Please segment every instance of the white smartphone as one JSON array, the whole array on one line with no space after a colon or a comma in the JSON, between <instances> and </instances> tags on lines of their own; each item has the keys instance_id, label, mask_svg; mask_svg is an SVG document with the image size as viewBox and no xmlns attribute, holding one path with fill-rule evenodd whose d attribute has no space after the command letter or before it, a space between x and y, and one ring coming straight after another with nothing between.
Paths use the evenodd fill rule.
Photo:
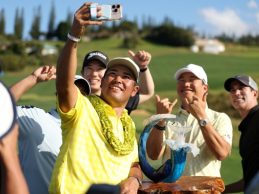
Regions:
<instances>
[{"instance_id":1,"label":"white smartphone","mask_svg":"<svg viewBox=\"0 0 259 194\"><path fill-rule=\"evenodd\" d=\"M96 4L91 4L90 9L91 19L94 20L104 21L119 20L122 18L122 8L121 4L103 5L99 5L95 3ZM102 16L101 17L97 17L97 6L100 6L101 8L101 12Z\"/></svg>"}]
</instances>

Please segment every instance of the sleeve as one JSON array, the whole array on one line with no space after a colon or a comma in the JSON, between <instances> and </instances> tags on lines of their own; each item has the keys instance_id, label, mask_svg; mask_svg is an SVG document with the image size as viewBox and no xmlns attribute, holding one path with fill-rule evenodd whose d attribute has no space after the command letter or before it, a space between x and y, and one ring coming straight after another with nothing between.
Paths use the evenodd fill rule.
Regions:
<instances>
[{"instance_id":1,"label":"sleeve","mask_svg":"<svg viewBox=\"0 0 259 194\"><path fill-rule=\"evenodd\" d=\"M125 108L128 110L128 114L130 114L132 111L137 109L139 102L139 93L136 94L136 95L130 98Z\"/></svg>"},{"instance_id":2,"label":"sleeve","mask_svg":"<svg viewBox=\"0 0 259 194\"><path fill-rule=\"evenodd\" d=\"M232 123L231 120L227 114L223 113L221 113L218 117L217 121L214 127L215 127L215 128L222 137L231 145L232 145L233 131Z\"/></svg>"}]
</instances>

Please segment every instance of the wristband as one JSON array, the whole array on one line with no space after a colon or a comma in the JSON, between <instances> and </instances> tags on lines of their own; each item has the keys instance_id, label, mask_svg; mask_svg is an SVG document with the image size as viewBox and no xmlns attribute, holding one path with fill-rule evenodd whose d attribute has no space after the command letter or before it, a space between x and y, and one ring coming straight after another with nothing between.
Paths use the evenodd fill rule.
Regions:
<instances>
[{"instance_id":1,"label":"wristband","mask_svg":"<svg viewBox=\"0 0 259 194\"><path fill-rule=\"evenodd\" d=\"M147 68L140 69L140 72L144 72L149 68L145 67Z\"/></svg>"},{"instance_id":2,"label":"wristband","mask_svg":"<svg viewBox=\"0 0 259 194\"><path fill-rule=\"evenodd\" d=\"M79 38L75 37L68 33L67 36L68 39L72 41L77 43L78 42L79 42L81 38Z\"/></svg>"},{"instance_id":3,"label":"wristband","mask_svg":"<svg viewBox=\"0 0 259 194\"><path fill-rule=\"evenodd\" d=\"M164 131L166 128L166 126L160 126L157 124L153 126L155 127L153 128L159 129L157 130Z\"/></svg>"}]
</instances>

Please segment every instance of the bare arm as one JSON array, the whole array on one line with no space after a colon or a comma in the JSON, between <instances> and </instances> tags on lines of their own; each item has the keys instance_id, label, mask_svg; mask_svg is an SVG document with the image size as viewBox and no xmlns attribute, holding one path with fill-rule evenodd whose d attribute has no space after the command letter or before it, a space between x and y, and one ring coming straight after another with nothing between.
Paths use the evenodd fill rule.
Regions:
<instances>
[{"instance_id":1,"label":"bare arm","mask_svg":"<svg viewBox=\"0 0 259 194\"><path fill-rule=\"evenodd\" d=\"M150 53L143 50L141 51L139 51L135 54L133 51L129 50L129 54L138 65L141 71L142 70L146 70L142 72L140 72L139 84L140 88L140 97L139 104L140 104L150 99L154 94L154 82L152 76L148 67L150 63L151 59L151 55Z\"/></svg>"},{"instance_id":2,"label":"bare arm","mask_svg":"<svg viewBox=\"0 0 259 194\"><path fill-rule=\"evenodd\" d=\"M206 126L201 127L202 133L206 143L209 148L218 160L222 160L226 158L230 152L231 148L230 144L216 131L213 125L209 122ZM204 103L205 101L198 98L194 96L192 102L189 102L188 99L185 99L186 109L198 120L207 118L206 112L205 111L205 107L206 105Z\"/></svg>"},{"instance_id":3,"label":"bare arm","mask_svg":"<svg viewBox=\"0 0 259 194\"><path fill-rule=\"evenodd\" d=\"M16 102L20 99L22 95L33 87L37 84L41 82L47 81L51 80L56 79L56 69L54 66L50 66L46 65L38 68L33 72L29 75L20 81L11 86L10 89Z\"/></svg>"},{"instance_id":4,"label":"bare arm","mask_svg":"<svg viewBox=\"0 0 259 194\"><path fill-rule=\"evenodd\" d=\"M139 184L138 179L141 180L143 179L143 177L141 169L139 163L134 163L131 167L128 178L126 180L122 181L120 185L121 189L121 193L126 193L137 194L138 189L140 185Z\"/></svg>"},{"instance_id":5,"label":"bare arm","mask_svg":"<svg viewBox=\"0 0 259 194\"><path fill-rule=\"evenodd\" d=\"M74 83L74 77L76 72L77 66L77 42L72 40L68 39L59 57L57 67L57 73L56 86L58 95L59 105L62 111L67 112L72 108L73 108L76 102L77 98L77 89ZM70 33L73 36L79 38L83 35L84 27L88 25L99 25L103 22L90 21L90 3L85 3L76 11Z\"/></svg>"},{"instance_id":6,"label":"bare arm","mask_svg":"<svg viewBox=\"0 0 259 194\"><path fill-rule=\"evenodd\" d=\"M18 124L16 124L10 133L5 136L0 142L0 147L1 169L1 193L12 194L27 194L29 193L27 185L20 166L17 150L18 127Z\"/></svg>"},{"instance_id":7,"label":"bare arm","mask_svg":"<svg viewBox=\"0 0 259 194\"><path fill-rule=\"evenodd\" d=\"M154 160L161 158L164 152L165 148L165 146L163 146L163 137L164 131L160 130L155 127L151 130L151 131L148 138L146 147L147 149L147 153L150 158ZM173 108L177 102L177 100L176 100L172 103L170 102L168 98L162 99L157 95L156 96L156 106L157 114L169 114L171 113ZM162 120L158 122L157 125L161 127L165 127L165 122Z\"/></svg>"}]
</instances>

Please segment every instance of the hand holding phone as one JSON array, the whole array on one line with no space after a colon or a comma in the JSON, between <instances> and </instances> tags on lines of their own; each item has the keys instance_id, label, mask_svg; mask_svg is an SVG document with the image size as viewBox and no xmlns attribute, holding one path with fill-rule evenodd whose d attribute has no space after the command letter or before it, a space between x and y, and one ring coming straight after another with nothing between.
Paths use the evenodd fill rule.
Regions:
<instances>
[{"instance_id":1,"label":"hand holding phone","mask_svg":"<svg viewBox=\"0 0 259 194\"><path fill-rule=\"evenodd\" d=\"M92 5L91 3L90 9L91 19L94 20L103 21L120 20L122 17L122 6L120 4L104 5L99 5L97 3L93 3ZM101 9L101 16L99 17L97 17L97 7L99 6Z\"/></svg>"}]
</instances>

